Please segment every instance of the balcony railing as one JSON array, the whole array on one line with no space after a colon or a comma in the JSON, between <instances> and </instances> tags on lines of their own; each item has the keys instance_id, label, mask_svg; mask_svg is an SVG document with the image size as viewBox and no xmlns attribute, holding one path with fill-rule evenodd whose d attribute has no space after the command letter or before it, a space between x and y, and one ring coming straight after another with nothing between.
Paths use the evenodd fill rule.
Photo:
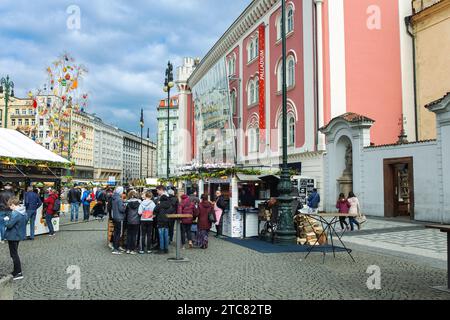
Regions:
<instances>
[{"instance_id":1,"label":"balcony railing","mask_svg":"<svg viewBox=\"0 0 450 320\"><path fill-rule=\"evenodd\" d=\"M439 2L444 1L442 0L413 0L412 3L412 5L413 13L416 14Z\"/></svg>"}]
</instances>

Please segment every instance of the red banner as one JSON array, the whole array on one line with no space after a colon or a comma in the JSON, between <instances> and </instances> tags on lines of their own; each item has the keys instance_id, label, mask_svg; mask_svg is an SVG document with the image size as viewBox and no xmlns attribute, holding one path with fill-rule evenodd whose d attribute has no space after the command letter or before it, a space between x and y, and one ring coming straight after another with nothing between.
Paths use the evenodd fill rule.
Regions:
<instances>
[{"instance_id":1,"label":"red banner","mask_svg":"<svg viewBox=\"0 0 450 320\"><path fill-rule=\"evenodd\" d=\"M266 128L265 107L265 62L266 58L265 53L265 26L263 23L259 28L259 111L260 121L259 125L260 129L263 133Z\"/></svg>"}]
</instances>

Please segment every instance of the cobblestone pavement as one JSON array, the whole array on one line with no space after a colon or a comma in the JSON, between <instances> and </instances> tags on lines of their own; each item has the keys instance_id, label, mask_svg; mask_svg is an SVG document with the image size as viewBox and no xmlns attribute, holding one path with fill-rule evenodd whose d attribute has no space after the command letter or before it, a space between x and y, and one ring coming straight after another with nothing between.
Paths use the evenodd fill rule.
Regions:
<instances>
[{"instance_id":1,"label":"cobblestone pavement","mask_svg":"<svg viewBox=\"0 0 450 320\"><path fill-rule=\"evenodd\" d=\"M395 255L400 254L413 258L433 261L440 264L442 267L446 266L447 256L447 235L437 230L425 228L425 223L379 219L369 217L368 221L363 225L362 230L351 233L346 233L344 238L346 243L360 245L379 250L388 251Z\"/></svg>"},{"instance_id":2,"label":"cobblestone pavement","mask_svg":"<svg viewBox=\"0 0 450 320\"><path fill-rule=\"evenodd\" d=\"M321 253L312 254L306 261L304 253L262 254L221 240L211 239L209 250L187 250L182 253L192 261L186 264L174 264L167 261L167 256L151 255L123 256L113 256L106 246L106 222L94 222L64 226L54 239L43 235L32 242L22 242L20 248L25 279L15 283L15 298L19 300L30 299L99 299L191 299L198 300L258 299L370 299L450 299L450 295L436 291L430 287L446 284L446 269L432 267L404 259L358 249L354 251L355 263L344 253L338 254L335 260L329 254L323 265ZM81 290L72 291L67 289L67 268L73 264L81 268ZM381 290L368 290L367 285L367 267L377 265L381 270ZM0 273L9 272L12 268L6 245L0 245ZM171 246L171 256L175 252Z\"/></svg>"}]
</instances>

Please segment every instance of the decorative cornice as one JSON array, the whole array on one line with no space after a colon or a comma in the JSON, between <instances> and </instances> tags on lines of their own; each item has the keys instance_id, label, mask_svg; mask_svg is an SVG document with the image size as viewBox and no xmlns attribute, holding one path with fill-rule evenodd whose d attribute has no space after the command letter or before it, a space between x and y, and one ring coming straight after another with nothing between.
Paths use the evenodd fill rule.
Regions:
<instances>
[{"instance_id":1,"label":"decorative cornice","mask_svg":"<svg viewBox=\"0 0 450 320\"><path fill-rule=\"evenodd\" d=\"M191 88L196 85L212 66L219 61L221 57L225 56L230 49L237 44L238 40L250 29L255 26L258 21L280 0L254 0L237 19L215 44L202 60L188 80L188 83Z\"/></svg>"}]
</instances>

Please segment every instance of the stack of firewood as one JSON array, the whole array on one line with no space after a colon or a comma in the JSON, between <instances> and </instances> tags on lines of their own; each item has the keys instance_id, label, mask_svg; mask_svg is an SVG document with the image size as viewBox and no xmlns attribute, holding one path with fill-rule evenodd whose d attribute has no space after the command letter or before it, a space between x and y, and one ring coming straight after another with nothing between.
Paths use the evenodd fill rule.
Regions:
<instances>
[{"instance_id":1,"label":"stack of firewood","mask_svg":"<svg viewBox=\"0 0 450 320\"><path fill-rule=\"evenodd\" d=\"M323 231L321 224L316 220L310 217L303 215L296 215L294 219L297 226L297 243L301 245L322 245L327 244L327 235Z\"/></svg>"}]
</instances>

